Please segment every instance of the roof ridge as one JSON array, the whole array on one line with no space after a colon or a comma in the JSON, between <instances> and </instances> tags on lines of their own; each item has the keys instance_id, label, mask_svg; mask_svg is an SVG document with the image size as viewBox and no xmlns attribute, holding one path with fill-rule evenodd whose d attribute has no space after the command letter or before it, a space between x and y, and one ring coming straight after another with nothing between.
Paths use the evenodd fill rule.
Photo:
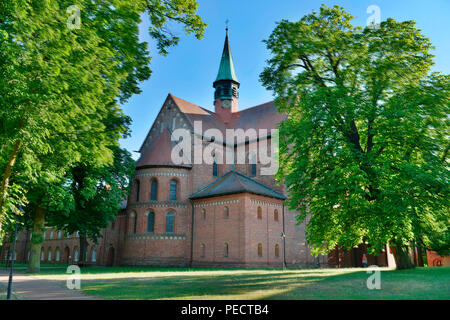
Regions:
<instances>
[{"instance_id":1,"label":"roof ridge","mask_svg":"<svg viewBox=\"0 0 450 320\"><path fill-rule=\"evenodd\" d=\"M236 171L235 172L236 174L245 178L251 181L252 182L257 184L265 188L281 195L283 195L279 192L278 192L275 190L267 186L262 183L259 182Z\"/></svg>"},{"instance_id":2,"label":"roof ridge","mask_svg":"<svg viewBox=\"0 0 450 320\"><path fill-rule=\"evenodd\" d=\"M238 181L238 182L240 186L244 189L245 189L245 187L240 180L239 178ZM239 175L237 171L233 171L235 170L233 168L232 171L238 178L239 176Z\"/></svg>"},{"instance_id":3,"label":"roof ridge","mask_svg":"<svg viewBox=\"0 0 450 320\"><path fill-rule=\"evenodd\" d=\"M266 102L255 106L244 109L234 113L237 114L238 114L252 109L260 107L264 105L266 105L270 103L274 103L275 100L271 100L271 101Z\"/></svg>"},{"instance_id":4,"label":"roof ridge","mask_svg":"<svg viewBox=\"0 0 450 320\"><path fill-rule=\"evenodd\" d=\"M220 180L222 179L222 180L234 170L230 170L232 171L229 171L225 174L220 177L219 177L209 184L205 186L205 187L194 193L188 198L190 198L195 195L201 192L202 192L212 186Z\"/></svg>"},{"instance_id":5,"label":"roof ridge","mask_svg":"<svg viewBox=\"0 0 450 320\"><path fill-rule=\"evenodd\" d=\"M168 94L173 98L175 98L191 104L203 109L202 107L198 105L184 99L176 96L170 93Z\"/></svg>"},{"instance_id":6,"label":"roof ridge","mask_svg":"<svg viewBox=\"0 0 450 320\"><path fill-rule=\"evenodd\" d=\"M190 199L194 199L198 198L215 196L219 196L222 194L212 195L205 195L201 196L201 194L205 192L208 193L208 189L212 189L224 182L227 177L234 173L235 179L239 186L239 188L232 193L236 193L245 192L259 194L265 196L277 198L286 199L286 196L281 193L276 191L271 188L240 173L232 169L225 174L198 191L189 196ZM250 187L243 184L243 181L240 180L247 180L257 186L265 190L262 194L254 190L252 191Z\"/></svg>"},{"instance_id":7,"label":"roof ridge","mask_svg":"<svg viewBox=\"0 0 450 320\"><path fill-rule=\"evenodd\" d=\"M196 104L184 99L173 95L169 93L169 94L174 100L177 99L181 100L182 101L190 104L203 110L204 111L208 112L208 113L213 115L216 116L216 113L210 110ZM215 117L218 119L220 118ZM180 111L182 111L184 113L181 109Z\"/></svg>"}]
</instances>

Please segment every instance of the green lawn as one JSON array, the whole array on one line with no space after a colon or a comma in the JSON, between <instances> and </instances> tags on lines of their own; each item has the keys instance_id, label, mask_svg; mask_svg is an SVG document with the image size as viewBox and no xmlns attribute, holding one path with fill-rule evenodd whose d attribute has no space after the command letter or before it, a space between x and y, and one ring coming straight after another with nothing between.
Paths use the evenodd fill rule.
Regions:
<instances>
[{"instance_id":1,"label":"green lawn","mask_svg":"<svg viewBox=\"0 0 450 320\"><path fill-rule=\"evenodd\" d=\"M7 286L5 285L0 284L0 300L6 300L7 296ZM11 300L17 300L15 295L13 294L11 298Z\"/></svg>"},{"instance_id":2,"label":"green lawn","mask_svg":"<svg viewBox=\"0 0 450 320\"><path fill-rule=\"evenodd\" d=\"M367 269L354 268L342 269L301 269L284 271L271 269L246 269L168 268L133 267L89 267L82 269L81 288L85 293L109 299L450 299L450 267L437 267L417 268L413 270L399 271L382 268L381 274L381 289L368 290L366 283L368 278ZM37 277L50 280L65 282L67 277L63 270L45 269Z\"/></svg>"}]
</instances>

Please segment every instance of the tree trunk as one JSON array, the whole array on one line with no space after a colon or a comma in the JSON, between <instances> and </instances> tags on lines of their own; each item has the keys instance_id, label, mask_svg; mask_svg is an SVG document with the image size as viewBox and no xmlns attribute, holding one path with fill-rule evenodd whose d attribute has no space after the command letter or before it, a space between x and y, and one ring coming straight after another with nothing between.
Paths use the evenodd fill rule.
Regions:
<instances>
[{"instance_id":1,"label":"tree trunk","mask_svg":"<svg viewBox=\"0 0 450 320\"><path fill-rule=\"evenodd\" d=\"M422 267L424 266L423 255L422 248L419 242L418 248L417 246L418 256L418 266Z\"/></svg>"},{"instance_id":2,"label":"tree trunk","mask_svg":"<svg viewBox=\"0 0 450 320\"><path fill-rule=\"evenodd\" d=\"M36 208L33 219L32 233L31 248L30 258L27 272L32 273L40 273L40 263L41 251L42 243L44 239L43 235L44 231L45 217L45 209L39 207L39 204Z\"/></svg>"},{"instance_id":3,"label":"tree trunk","mask_svg":"<svg viewBox=\"0 0 450 320\"><path fill-rule=\"evenodd\" d=\"M78 264L83 266L86 265L87 259L87 240L86 235L80 233L79 239L80 243L80 257L79 262Z\"/></svg>"},{"instance_id":4,"label":"tree trunk","mask_svg":"<svg viewBox=\"0 0 450 320\"><path fill-rule=\"evenodd\" d=\"M397 270L407 269L411 269L415 267L414 266L411 261L408 250L408 247L401 245L392 242L390 245L391 250L395 260Z\"/></svg>"},{"instance_id":5,"label":"tree trunk","mask_svg":"<svg viewBox=\"0 0 450 320\"><path fill-rule=\"evenodd\" d=\"M8 161L4 170L0 187L0 235L2 230L2 224L4 207L7 197L7 192L9 185L9 181L11 176L12 170L16 161L18 153L20 149L21 139L16 139L13 149L11 153Z\"/></svg>"}]
</instances>

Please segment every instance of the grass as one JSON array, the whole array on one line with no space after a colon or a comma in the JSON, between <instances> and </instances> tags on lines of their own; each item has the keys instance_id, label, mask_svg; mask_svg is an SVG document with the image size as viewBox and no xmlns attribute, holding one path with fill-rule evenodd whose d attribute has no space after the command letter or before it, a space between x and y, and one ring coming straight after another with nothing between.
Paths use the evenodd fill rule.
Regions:
<instances>
[{"instance_id":1,"label":"grass","mask_svg":"<svg viewBox=\"0 0 450 320\"><path fill-rule=\"evenodd\" d=\"M0 285L0 300L6 300L7 294L7 290L5 286Z\"/></svg>"},{"instance_id":2,"label":"grass","mask_svg":"<svg viewBox=\"0 0 450 320\"><path fill-rule=\"evenodd\" d=\"M355 299L359 300L374 299L450 299L450 267L430 267L399 271L381 268L381 290L368 290L366 283L369 276L366 269L357 268L339 269L300 269L296 270L252 269L169 268L133 267L88 267L82 269L81 280L81 289L87 294L98 296L108 299L284 299L292 300L299 299ZM43 269L39 275L30 275L44 279L65 282L68 276L63 269Z\"/></svg>"},{"instance_id":3,"label":"grass","mask_svg":"<svg viewBox=\"0 0 450 320\"><path fill-rule=\"evenodd\" d=\"M0 300L6 300L7 298L7 286L5 285L0 284ZM11 300L17 300L17 298L15 294L14 293L11 297Z\"/></svg>"}]
</instances>

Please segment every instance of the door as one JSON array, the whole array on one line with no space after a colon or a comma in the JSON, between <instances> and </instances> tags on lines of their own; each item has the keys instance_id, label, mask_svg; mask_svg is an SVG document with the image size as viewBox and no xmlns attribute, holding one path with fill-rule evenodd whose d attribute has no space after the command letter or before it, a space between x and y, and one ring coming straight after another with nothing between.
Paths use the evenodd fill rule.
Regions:
<instances>
[{"instance_id":1,"label":"door","mask_svg":"<svg viewBox=\"0 0 450 320\"><path fill-rule=\"evenodd\" d=\"M113 266L114 264L114 258L115 252L113 251L115 251L113 247L110 247L108 251L107 262L107 266Z\"/></svg>"},{"instance_id":2,"label":"door","mask_svg":"<svg viewBox=\"0 0 450 320\"><path fill-rule=\"evenodd\" d=\"M64 253L64 263L68 264L70 263L69 258L70 260L70 251L68 247L66 247Z\"/></svg>"}]
</instances>

